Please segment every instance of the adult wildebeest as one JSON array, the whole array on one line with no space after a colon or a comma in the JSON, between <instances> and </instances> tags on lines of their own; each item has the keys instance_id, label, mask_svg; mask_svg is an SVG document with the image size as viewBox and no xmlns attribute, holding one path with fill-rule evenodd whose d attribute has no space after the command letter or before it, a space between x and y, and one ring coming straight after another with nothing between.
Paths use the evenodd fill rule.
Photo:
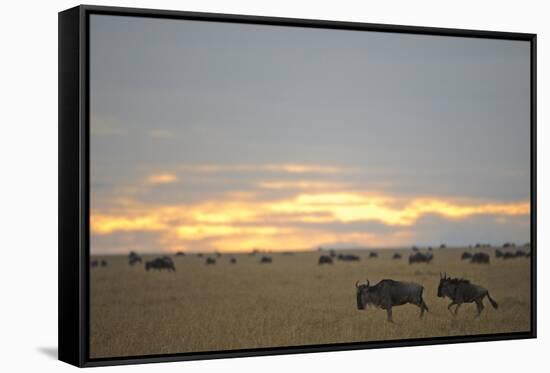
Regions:
<instances>
[{"instance_id":1,"label":"adult wildebeest","mask_svg":"<svg viewBox=\"0 0 550 373\"><path fill-rule=\"evenodd\" d=\"M462 260L470 259L472 258L472 254L468 252L463 252L462 256L461 257Z\"/></svg>"},{"instance_id":2,"label":"adult wildebeest","mask_svg":"<svg viewBox=\"0 0 550 373\"><path fill-rule=\"evenodd\" d=\"M471 258L470 263L476 263L489 264L490 262L490 258L488 254L480 252L473 254Z\"/></svg>"},{"instance_id":3,"label":"adult wildebeest","mask_svg":"<svg viewBox=\"0 0 550 373\"><path fill-rule=\"evenodd\" d=\"M260 259L260 263L272 263L272 258L268 256L264 256Z\"/></svg>"},{"instance_id":4,"label":"adult wildebeest","mask_svg":"<svg viewBox=\"0 0 550 373\"><path fill-rule=\"evenodd\" d=\"M183 251L179 251L174 255L179 256L185 256L185 253Z\"/></svg>"},{"instance_id":5,"label":"adult wildebeest","mask_svg":"<svg viewBox=\"0 0 550 373\"><path fill-rule=\"evenodd\" d=\"M336 256L336 254L334 250L330 250L329 254L331 258L337 257Z\"/></svg>"},{"instance_id":6,"label":"adult wildebeest","mask_svg":"<svg viewBox=\"0 0 550 373\"><path fill-rule=\"evenodd\" d=\"M99 265L99 261L97 260L93 260L93 262L92 260L90 264L91 266L92 267L97 267Z\"/></svg>"},{"instance_id":7,"label":"adult wildebeest","mask_svg":"<svg viewBox=\"0 0 550 373\"><path fill-rule=\"evenodd\" d=\"M511 259L516 258L516 254L512 252L505 252L502 257L504 259Z\"/></svg>"},{"instance_id":8,"label":"adult wildebeest","mask_svg":"<svg viewBox=\"0 0 550 373\"><path fill-rule=\"evenodd\" d=\"M522 250L518 250L515 252L515 256L518 257L527 257L527 252L526 252Z\"/></svg>"},{"instance_id":9,"label":"adult wildebeest","mask_svg":"<svg viewBox=\"0 0 550 373\"><path fill-rule=\"evenodd\" d=\"M496 249L495 253L495 257L498 258L504 257L503 256L503 252L501 250L497 249Z\"/></svg>"},{"instance_id":10,"label":"adult wildebeest","mask_svg":"<svg viewBox=\"0 0 550 373\"><path fill-rule=\"evenodd\" d=\"M439 248L441 249L445 249L446 247L446 245L445 244L441 244Z\"/></svg>"},{"instance_id":11,"label":"adult wildebeest","mask_svg":"<svg viewBox=\"0 0 550 373\"><path fill-rule=\"evenodd\" d=\"M326 264L333 264L333 261L331 257L326 255L321 255L319 258L318 263L319 265Z\"/></svg>"},{"instance_id":12,"label":"adult wildebeest","mask_svg":"<svg viewBox=\"0 0 550 373\"><path fill-rule=\"evenodd\" d=\"M414 252L418 252L419 251L418 247L414 246L412 248L413 253Z\"/></svg>"},{"instance_id":13,"label":"adult wildebeest","mask_svg":"<svg viewBox=\"0 0 550 373\"><path fill-rule=\"evenodd\" d=\"M149 269L153 269L161 271L161 270L165 269L169 271L176 271L174 263L171 258L166 256L161 256L163 257L156 258L150 261L145 262L145 267L146 271L149 271Z\"/></svg>"},{"instance_id":14,"label":"adult wildebeest","mask_svg":"<svg viewBox=\"0 0 550 373\"><path fill-rule=\"evenodd\" d=\"M376 252L370 252L368 257L371 258L378 258L378 253Z\"/></svg>"},{"instance_id":15,"label":"adult wildebeest","mask_svg":"<svg viewBox=\"0 0 550 373\"><path fill-rule=\"evenodd\" d=\"M132 266L137 263L142 263L142 258L136 252L132 251L131 251L128 256L129 264L130 265Z\"/></svg>"},{"instance_id":16,"label":"adult wildebeest","mask_svg":"<svg viewBox=\"0 0 550 373\"><path fill-rule=\"evenodd\" d=\"M401 254L397 253L393 253L395 254L392 256L392 259L397 260L395 259L400 259L402 258Z\"/></svg>"},{"instance_id":17,"label":"adult wildebeest","mask_svg":"<svg viewBox=\"0 0 550 373\"><path fill-rule=\"evenodd\" d=\"M437 296L442 298L447 296L452 302L448 305L448 309L452 314L451 306L456 305L454 312L454 315L456 315L460 306L464 303L476 303L478 313L476 317L479 316L484 308L482 300L486 297L488 298L492 306L496 309L498 308L498 304L490 296L488 290L478 285L472 284L469 280L447 277L447 275L440 274L440 281Z\"/></svg>"},{"instance_id":18,"label":"adult wildebeest","mask_svg":"<svg viewBox=\"0 0 550 373\"><path fill-rule=\"evenodd\" d=\"M102 268L103 267L107 267L108 264L106 260L101 260L100 264Z\"/></svg>"},{"instance_id":19,"label":"adult wildebeest","mask_svg":"<svg viewBox=\"0 0 550 373\"><path fill-rule=\"evenodd\" d=\"M357 255L349 254L338 254L337 259L343 261L359 261L360 259Z\"/></svg>"},{"instance_id":20,"label":"adult wildebeest","mask_svg":"<svg viewBox=\"0 0 550 373\"><path fill-rule=\"evenodd\" d=\"M237 262L236 258L232 257L230 259L230 263L232 264L236 264Z\"/></svg>"},{"instance_id":21,"label":"adult wildebeest","mask_svg":"<svg viewBox=\"0 0 550 373\"><path fill-rule=\"evenodd\" d=\"M205 262L206 265L212 265L216 264L216 259L211 257L208 257Z\"/></svg>"},{"instance_id":22,"label":"adult wildebeest","mask_svg":"<svg viewBox=\"0 0 550 373\"><path fill-rule=\"evenodd\" d=\"M364 311L368 305L378 307L387 311L387 320L393 323L392 314L392 307L402 305L409 303L420 307L420 318L424 316L424 312L429 310L422 297L424 287L418 284L410 282L401 282L388 279L384 279L374 286L370 286L368 279L366 284L360 285L356 281L357 308Z\"/></svg>"},{"instance_id":23,"label":"adult wildebeest","mask_svg":"<svg viewBox=\"0 0 550 373\"><path fill-rule=\"evenodd\" d=\"M426 254L420 253L422 252L418 252L409 256L409 264L418 263L429 263L433 260L433 255L430 253Z\"/></svg>"}]
</instances>

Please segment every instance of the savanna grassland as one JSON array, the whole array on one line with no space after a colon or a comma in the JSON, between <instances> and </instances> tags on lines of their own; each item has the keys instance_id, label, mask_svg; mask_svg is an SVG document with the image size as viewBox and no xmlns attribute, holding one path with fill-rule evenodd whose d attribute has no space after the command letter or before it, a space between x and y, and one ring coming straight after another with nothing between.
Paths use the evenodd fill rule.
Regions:
<instances>
[{"instance_id":1,"label":"savanna grassland","mask_svg":"<svg viewBox=\"0 0 550 373\"><path fill-rule=\"evenodd\" d=\"M176 272L145 271L143 264L129 265L126 256L93 257L108 260L108 267L91 268L90 329L90 354L92 358L305 345L480 334L526 331L530 330L530 261L527 257L508 260L495 259L493 250L486 249L491 255L491 264L473 264L460 259L461 249L435 249L433 263L409 265L407 260L410 250L401 250L403 259L392 261L393 250L379 250L379 258L368 259L368 251L345 251L361 255L361 262L335 261L333 265L318 265L319 253L269 254L274 259L272 264L259 264L260 254L253 256L246 254L222 255L215 265L205 265L205 258L195 255L173 256ZM371 285L385 278L416 282L424 286L424 298L430 310L422 321L418 318L419 310L414 304L395 307L393 311L394 324L386 322L386 311L378 309L356 310L355 281L369 278ZM481 317L477 318L475 304L464 304L456 317L446 310L450 300L436 297L440 271L454 277L463 277L487 288L499 305L498 310L493 309L487 300ZM235 265L228 261L232 255L238 260ZM143 256L144 262L154 256Z\"/></svg>"}]
</instances>

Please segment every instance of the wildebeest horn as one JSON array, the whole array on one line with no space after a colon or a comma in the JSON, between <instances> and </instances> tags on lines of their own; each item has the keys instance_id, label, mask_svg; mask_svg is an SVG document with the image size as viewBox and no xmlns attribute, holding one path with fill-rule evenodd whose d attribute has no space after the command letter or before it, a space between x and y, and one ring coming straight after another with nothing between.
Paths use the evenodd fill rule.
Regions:
<instances>
[{"instance_id":1,"label":"wildebeest horn","mask_svg":"<svg viewBox=\"0 0 550 373\"><path fill-rule=\"evenodd\" d=\"M366 286L369 287L370 285L370 283L368 279L367 280Z\"/></svg>"},{"instance_id":2,"label":"wildebeest horn","mask_svg":"<svg viewBox=\"0 0 550 373\"><path fill-rule=\"evenodd\" d=\"M355 282L357 283L355 284L356 288L359 288L358 283L359 285L359 280Z\"/></svg>"},{"instance_id":3,"label":"wildebeest horn","mask_svg":"<svg viewBox=\"0 0 550 373\"><path fill-rule=\"evenodd\" d=\"M447 278L446 271L444 274L444 279L446 279Z\"/></svg>"}]
</instances>

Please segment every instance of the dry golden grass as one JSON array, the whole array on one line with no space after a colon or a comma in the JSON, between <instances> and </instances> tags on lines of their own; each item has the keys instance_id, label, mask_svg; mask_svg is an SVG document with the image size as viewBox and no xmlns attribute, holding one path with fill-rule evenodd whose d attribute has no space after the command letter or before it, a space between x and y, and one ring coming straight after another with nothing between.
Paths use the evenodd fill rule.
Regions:
<instances>
[{"instance_id":1,"label":"dry golden grass","mask_svg":"<svg viewBox=\"0 0 550 373\"><path fill-rule=\"evenodd\" d=\"M529 259L497 260L491 255L491 265L472 264L460 260L461 249L434 250L434 261L430 264L407 264L408 251L403 251L403 260L391 260L394 251L379 251L380 259L367 259L367 252L360 252L361 262L336 262L332 265L317 265L318 253L297 253L291 256L272 254L273 264L259 264L259 256L235 255L238 262L234 265L229 264L229 255L223 255L214 266L205 266L204 259L193 255L173 258L177 269L176 273L145 271L143 265L129 266L126 257L107 257L109 267L91 269L90 352L92 358L107 357L321 344L526 331L530 329L530 263ZM424 299L431 310L422 321L418 319L419 309L411 304L394 308L394 324L386 323L386 312L380 309L356 310L355 280L367 279L373 284L384 278L416 282L425 286ZM489 289L491 295L499 304L499 310L494 310L486 299L482 317L475 319L475 304L464 304L455 318L445 309L451 301L436 297L440 271L466 278Z\"/></svg>"}]
</instances>

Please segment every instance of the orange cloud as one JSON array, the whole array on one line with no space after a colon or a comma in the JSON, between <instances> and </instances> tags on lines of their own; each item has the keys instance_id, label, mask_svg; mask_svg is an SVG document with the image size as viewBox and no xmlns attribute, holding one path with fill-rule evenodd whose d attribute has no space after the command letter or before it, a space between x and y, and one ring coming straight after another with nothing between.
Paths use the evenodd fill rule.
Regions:
<instances>
[{"instance_id":1,"label":"orange cloud","mask_svg":"<svg viewBox=\"0 0 550 373\"><path fill-rule=\"evenodd\" d=\"M155 185L160 184L167 184L175 182L179 179L178 178L175 174L167 173L159 173L161 174L156 174L150 175L147 179L147 183Z\"/></svg>"},{"instance_id":2,"label":"orange cloud","mask_svg":"<svg viewBox=\"0 0 550 373\"><path fill-rule=\"evenodd\" d=\"M229 193L222 199L202 202L172 205L145 205L136 201L126 200L117 210L105 211L93 210L91 217L91 232L96 235L105 235L117 232L154 231L160 235L161 244L168 249L172 247L192 247L197 242L203 245L207 242L213 249L236 251L249 250L254 247L266 247L276 250L310 248L324 242L353 242L358 244L383 246L412 243L415 222L427 214L435 214L448 219L459 220L478 215L493 215L498 218L509 216L527 215L531 212L529 201L507 202L468 200L458 200L436 197L406 198L380 193L351 192L333 193L326 192L320 193L311 192L299 194L291 198L263 201L253 198L253 194ZM336 223L341 224L374 221L399 228L397 232L383 235L366 232L333 232L329 227L322 230L310 223Z\"/></svg>"}]
</instances>

